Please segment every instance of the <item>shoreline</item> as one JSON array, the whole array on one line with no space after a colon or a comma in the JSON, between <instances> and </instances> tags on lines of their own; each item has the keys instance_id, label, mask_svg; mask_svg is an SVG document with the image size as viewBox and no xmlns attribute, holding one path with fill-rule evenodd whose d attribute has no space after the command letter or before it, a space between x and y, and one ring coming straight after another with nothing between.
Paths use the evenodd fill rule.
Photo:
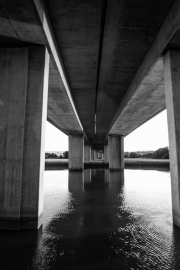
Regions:
<instances>
[{"instance_id":1,"label":"shoreline","mask_svg":"<svg viewBox=\"0 0 180 270\"><path fill-rule=\"evenodd\" d=\"M170 164L169 159L151 159L133 158L127 158L129 159L125 159L125 169L131 168L136 169L142 168L143 169L164 169L169 170L170 166ZM52 170L64 169L68 169L68 159L45 159L45 170L49 170L54 169ZM109 169L109 163L105 161L95 160L96 161L84 162L84 169L88 169L105 168Z\"/></svg>"}]
</instances>

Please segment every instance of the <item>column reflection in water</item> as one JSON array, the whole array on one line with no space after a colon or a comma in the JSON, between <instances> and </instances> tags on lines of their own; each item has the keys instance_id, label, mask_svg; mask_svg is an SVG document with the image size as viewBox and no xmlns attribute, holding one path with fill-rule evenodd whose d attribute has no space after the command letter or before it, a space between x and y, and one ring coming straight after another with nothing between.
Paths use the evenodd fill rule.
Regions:
<instances>
[{"instance_id":1,"label":"column reflection in water","mask_svg":"<svg viewBox=\"0 0 180 270\"><path fill-rule=\"evenodd\" d=\"M157 270L161 269L172 270L180 270L180 232L176 227L172 227L171 214L169 205L170 185L170 180L168 174L164 172L146 171L142 171L135 170L125 171L125 180L124 177L124 171L112 171L111 170L85 170L82 172L58 172L58 178L50 177L46 186L45 215L47 210L53 212L44 227L42 236L37 240L37 244L29 242L25 243L23 238L20 239L21 259L23 263L23 268L21 261L18 263L19 258L18 251L13 249L16 245L16 240L12 235L13 247L8 250L15 255L14 263L16 261L19 270L30 269L28 270L69 269L83 269L87 270L98 269L120 269L124 270L129 269L138 269ZM7 250L2 248L1 251L2 258L8 260ZM48 210L47 205L54 205ZM22 252L28 250L27 256ZM4 242L3 248L9 244ZM32 254L32 259L31 264L29 261ZM4 270L15 268L2 268ZM27 264L23 261L27 259Z\"/></svg>"},{"instance_id":2,"label":"column reflection in water","mask_svg":"<svg viewBox=\"0 0 180 270\"><path fill-rule=\"evenodd\" d=\"M38 244L41 240L42 234L42 226L37 230L33 230L17 231L18 232L11 231L0 231L0 269L4 270L9 269L20 270L29 269L33 269L35 268L31 268L32 263L32 259L34 255L34 251L35 251L37 247L37 242ZM31 266L28 269L27 266Z\"/></svg>"},{"instance_id":3,"label":"column reflection in water","mask_svg":"<svg viewBox=\"0 0 180 270\"><path fill-rule=\"evenodd\" d=\"M79 193L80 191L80 194L83 190L84 182L84 175L83 171L69 171L69 175L68 186L69 191L73 194Z\"/></svg>"}]
</instances>

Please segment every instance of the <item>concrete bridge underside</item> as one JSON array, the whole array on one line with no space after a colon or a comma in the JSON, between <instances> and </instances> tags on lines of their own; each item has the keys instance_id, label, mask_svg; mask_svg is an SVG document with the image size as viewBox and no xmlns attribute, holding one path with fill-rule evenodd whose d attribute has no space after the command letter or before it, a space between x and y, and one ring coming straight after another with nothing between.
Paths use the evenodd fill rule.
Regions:
<instances>
[{"instance_id":1,"label":"concrete bridge underside","mask_svg":"<svg viewBox=\"0 0 180 270\"><path fill-rule=\"evenodd\" d=\"M38 219L42 213L41 181L43 172L43 134L45 118L69 137L69 169L83 169L83 162L99 157L98 151L103 151L105 160L109 161L110 169L123 169L123 141L125 136L167 107L169 131L172 185L172 190L174 195L173 206L174 223L180 227L179 156L179 121L178 116L180 77L180 0L148 0L144 1L94 0L90 1L76 0L43 0L0 0L0 58L1 62L0 110L3 123L0 127L1 143L0 141L1 187L2 193L0 217L6 220L4 227L9 226L8 219L14 218L18 229L22 227L31 227L29 220L32 216L36 223L33 228L38 227L40 223ZM31 175L33 184L28 184L30 180L25 172L34 166L37 167ZM35 202L28 215L28 202L24 198L28 195L31 202ZM14 201L17 208L12 213L8 212ZM37 162L33 163L33 156L37 156ZM25 225L20 224L22 219L25 219ZM18 153L17 145L21 146ZM35 130L35 135L31 130ZM13 144L13 134L15 143Z\"/></svg>"}]
</instances>

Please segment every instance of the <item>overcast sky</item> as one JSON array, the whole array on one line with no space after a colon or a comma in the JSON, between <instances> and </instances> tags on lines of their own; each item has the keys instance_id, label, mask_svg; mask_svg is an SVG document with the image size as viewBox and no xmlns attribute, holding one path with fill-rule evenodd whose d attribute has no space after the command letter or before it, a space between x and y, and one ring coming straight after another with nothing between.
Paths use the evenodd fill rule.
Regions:
<instances>
[{"instance_id":1,"label":"overcast sky","mask_svg":"<svg viewBox=\"0 0 180 270\"><path fill-rule=\"evenodd\" d=\"M143 125L134 131L125 138L125 146L124 151L150 150L156 150L159 148L164 147L169 145L168 141L167 120L167 115L166 110L147 122ZM53 126L48 122L46 122L46 132L45 151L63 151L68 150L68 137Z\"/></svg>"}]
</instances>

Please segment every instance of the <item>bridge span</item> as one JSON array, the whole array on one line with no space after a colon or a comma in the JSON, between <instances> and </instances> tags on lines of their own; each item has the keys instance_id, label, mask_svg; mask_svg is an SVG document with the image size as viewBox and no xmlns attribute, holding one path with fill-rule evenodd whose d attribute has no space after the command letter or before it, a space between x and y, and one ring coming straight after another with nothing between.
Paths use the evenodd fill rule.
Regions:
<instances>
[{"instance_id":1,"label":"bridge span","mask_svg":"<svg viewBox=\"0 0 180 270\"><path fill-rule=\"evenodd\" d=\"M148 120L166 108L168 116L169 139L172 189L173 220L176 225L180 227L180 110L180 0L139 0L135 1L129 0L60 0L0 0L0 113L1 118L0 137L0 228L19 229L37 228L42 224L43 201L44 141L45 123L46 119L69 137L69 170L82 170L84 166L84 161L88 161L96 157L98 151L103 152L105 160L109 162L109 170L124 170L124 137Z\"/></svg>"}]
</instances>

